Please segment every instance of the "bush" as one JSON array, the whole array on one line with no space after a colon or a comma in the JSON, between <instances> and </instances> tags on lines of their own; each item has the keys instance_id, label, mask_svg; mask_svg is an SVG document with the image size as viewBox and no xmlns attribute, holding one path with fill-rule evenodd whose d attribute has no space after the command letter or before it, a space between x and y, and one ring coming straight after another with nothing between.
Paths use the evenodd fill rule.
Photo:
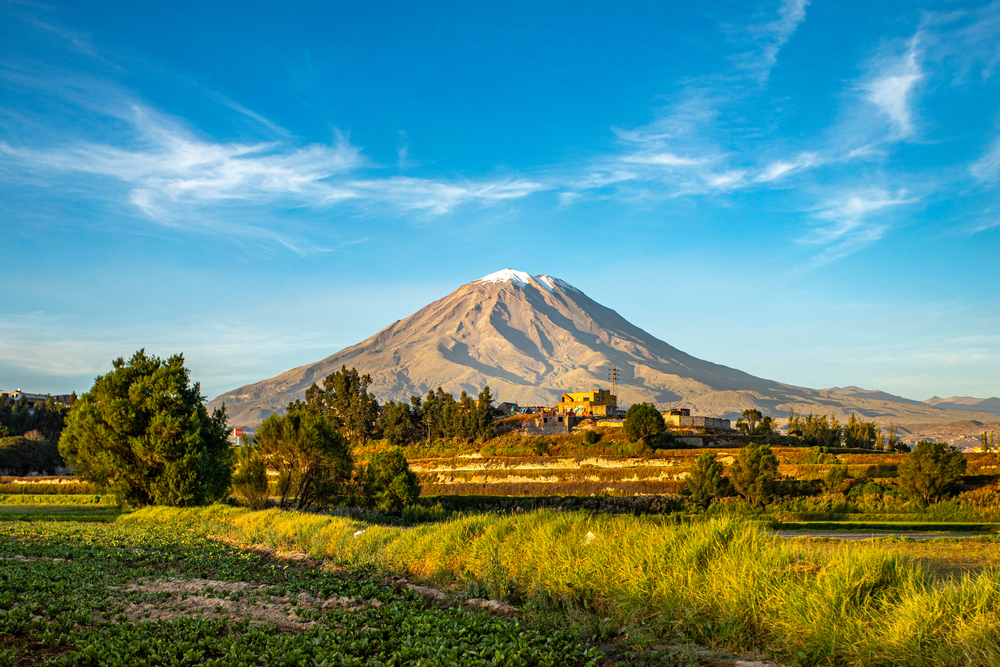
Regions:
<instances>
[{"instance_id":1,"label":"bush","mask_svg":"<svg viewBox=\"0 0 1000 667\"><path fill-rule=\"evenodd\" d=\"M631 405L626 413L623 428L625 435L632 441L645 440L665 431L666 426L662 415L654 405L647 403L640 403Z\"/></svg>"},{"instance_id":2,"label":"bush","mask_svg":"<svg viewBox=\"0 0 1000 667\"><path fill-rule=\"evenodd\" d=\"M406 507L413 504L419 496L420 490L416 475L411 471L402 450L398 449L376 452L367 463L363 478L363 486L366 503L368 506L389 514L398 514Z\"/></svg>"},{"instance_id":3,"label":"bush","mask_svg":"<svg viewBox=\"0 0 1000 667\"><path fill-rule=\"evenodd\" d=\"M848 478L848 466L844 465L837 465L831 467L823 481L824 490L828 493L833 493L839 490Z\"/></svg>"},{"instance_id":4,"label":"bush","mask_svg":"<svg viewBox=\"0 0 1000 667\"><path fill-rule=\"evenodd\" d=\"M772 500L774 493L774 483L777 476L778 460L768 445L762 444L750 443L740 451L739 457L734 463L730 471L731 481L736 491L748 502L755 507L764 507Z\"/></svg>"},{"instance_id":5,"label":"bush","mask_svg":"<svg viewBox=\"0 0 1000 667\"><path fill-rule=\"evenodd\" d=\"M293 504L299 509L306 509L318 501L324 501L343 491L343 485L350 480L354 465L349 445L343 436L334 429L323 415L298 410L282 415L272 414L258 428L255 436L257 450L267 468L277 471L280 503L283 508Z\"/></svg>"},{"instance_id":6,"label":"bush","mask_svg":"<svg viewBox=\"0 0 1000 667\"><path fill-rule=\"evenodd\" d=\"M708 507L714 499L724 495L728 489L728 481L723 475L723 467L714 454L706 453L698 457L687 479L687 485L693 501L704 507Z\"/></svg>"},{"instance_id":7,"label":"bush","mask_svg":"<svg viewBox=\"0 0 1000 667\"><path fill-rule=\"evenodd\" d=\"M585 443L592 445L597 444L601 439L601 434L594 430L587 430L584 434L584 439Z\"/></svg>"},{"instance_id":8,"label":"bush","mask_svg":"<svg viewBox=\"0 0 1000 667\"><path fill-rule=\"evenodd\" d=\"M236 468L232 481L232 491L239 501L255 510L263 509L267 505L269 486L266 464L255 446L247 444L236 449Z\"/></svg>"},{"instance_id":9,"label":"bush","mask_svg":"<svg viewBox=\"0 0 1000 667\"><path fill-rule=\"evenodd\" d=\"M944 443L928 441L919 441L912 452L898 465L898 482L901 488L914 500L925 506L941 498L947 488L964 474L967 464L966 460L961 451Z\"/></svg>"}]
</instances>

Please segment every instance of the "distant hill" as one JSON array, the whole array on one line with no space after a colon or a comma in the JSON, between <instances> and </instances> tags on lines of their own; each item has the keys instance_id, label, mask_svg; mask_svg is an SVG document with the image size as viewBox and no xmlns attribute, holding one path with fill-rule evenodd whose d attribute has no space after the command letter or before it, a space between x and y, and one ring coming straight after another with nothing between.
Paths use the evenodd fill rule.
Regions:
<instances>
[{"instance_id":1,"label":"distant hill","mask_svg":"<svg viewBox=\"0 0 1000 667\"><path fill-rule=\"evenodd\" d=\"M963 410L980 413L991 413L995 415L1000 415L1000 398L994 397L983 399L971 397L953 397L945 399L939 398L935 396L924 401L924 403L941 408L953 410Z\"/></svg>"},{"instance_id":2,"label":"distant hill","mask_svg":"<svg viewBox=\"0 0 1000 667\"><path fill-rule=\"evenodd\" d=\"M622 406L647 400L661 407L688 407L697 413L735 419L747 408L756 408L782 418L790 411L832 414L843 420L851 413L886 424L910 422L931 423L990 418L989 413L974 417L968 412L942 408L885 393L852 387L815 390L776 382L690 356L629 323L616 312L590 299L580 290L557 278L506 269L465 285L358 344L316 362L223 394L212 401L213 406L225 402L233 425L252 426L305 393L306 388L344 366L372 375L372 391L382 400L407 400L411 394L422 395L440 386L447 391L476 393L488 383L497 399L527 405L553 404L562 392L609 386L607 376L613 363L619 370L619 401Z\"/></svg>"}]
</instances>

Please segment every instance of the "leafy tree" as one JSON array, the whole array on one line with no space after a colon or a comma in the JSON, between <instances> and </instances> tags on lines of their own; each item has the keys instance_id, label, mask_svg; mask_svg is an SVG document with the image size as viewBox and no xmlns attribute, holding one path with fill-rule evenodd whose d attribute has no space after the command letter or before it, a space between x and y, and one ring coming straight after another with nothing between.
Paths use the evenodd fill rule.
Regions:
<instances>
[{"instance_id":1,"label":"leafy tree","mask_svg":"<svg viewBox=\"0 0 1000 667\"><path fill-rule=\"evenodd\" d=\"M303 410L298 410L281 415L271 414L258 428L255 435L256 447L266 466L278 473L278 488L281 508L294 505L298 510L306 509L318 501L323 501L344 490L343 485L350 479L353 469L353 460L349 445L343 436L335 430L324 416Z\"/></svg>"},{"instance_id":2,"label":"leafy tree","mask_svg":"<svg viewBox=\"0 0 1000 667\"><path fill-rule=\"evenodd\" d=\"M757 409L749 408L744 410L741 416L737 421L736 426L737 430L744 434L754 434L758 423L762 420L762 413Z\"/></svg>"},{"instance_id":3,"label":"leafy tree","mask_svg":"<svg viewBox=\"0 0 1000 667\"><path fill-rule=\"evenodd\" d=\"M598 443L601 439L601 434L593 429L589 429L584 434L584 439L587 444L593 445Z\"/></svg>"},{"instance_id":4,"label":"leafy tree","mask_svg":"<svg viewBox=\"0 0 1000 667\"><path fill-rule=\"evenodd\" d=\"M789 412L788 435L802 438L808 445L822 447L832 447L840 444L841 434L841 427L836 417L832 416L810 414L806 417L795 414L793 410Z\"/></svg>"},{"instance_id":5,"label":"leafy tree","mask_svg":"<svg viewBox=\"0 0 1000 667\"><path fill-rule=\"evenodd\" d=\"M409 404L390 401L383 406L380 418L380 425L384 439L394 446L402 446L413 442L416 431L415 417Z\"/></svg>"},{"instance_id":6,"label":"leafy tree","mask_svg":"<svg viewBox=\"0 0 1000 667\"><path fill-rule=\"evenodd\" d=\"M623 429L626 436L630 441L644 441L665 431L666 427L662 414L654 405L647 403L638 403L630 406L627 410L623 425Z\"/></svg>"},{"instance_id":7,"label":"leafy tree","mask_svg":"<svg viewBox=\"0 0 1000 667\"><path fill-rule=\"evenodd\" d=\"M847 424L844 427L843 434L844 446L854 448L873 449L876 443L879 428L877 423L873 421L865 421L857 418L852 411Z\"/></svg>"},{"instance_id":8,"label":"leafy tree","mask_svg":"<svg viewBox=\"0 0 1000 667\"><path fill-rule=\"evenodd\" d=\"M961 451L944 443L928 441L919 441L912 452L898 465L898 484L910 497L925 506L940 499L950 485L960 479L966 470L967 462Z\"/></svg>"},{"instance_id":9,"label":"leafy tree","mask_svg":"<svg viewBox=\"0 0 1000 667\"><path fill-rule=\"evenodd\" d=\"M363 478L363 487L366 500L369 505L383 512L399 514L406 506L412 505L419 496L420 490L416 475L410 469L402 450L398 449L376 452L367 463Z\"/></svg>"},{"instance_id":10,"label":"leafy tree","mask_svg":"<svg viewBox=\"0 0 1000 667\"><path fill-rule=\"evenodd\" d=\"M495 410L493 406L494 400L489 386L485 385L479 394L476 409L477 414L476 435L481 438L489 438L492 434L493 424L496 414Z\"/></svg>"},{"instance_id":11,"label":"leafy tree","mask_svg":"<svg viewBox=\"0 0 1000 667\"><path fill-rule=\"evenodd\" d=\"M232 481L233 492L239 500L253 509L257 510L265 508L268 499L269 483L265 461L256 446L245 439L243 445L235 450L236 467Z\"/></svg>"},{"instance_id":12,"label":"leafy tree","mask_svg":"<svg viewBox=\"0 0 1000 667\"><path fill-rule=\"evenodd\" d=\"M35 403L34 407L30 407L27 399L23 397L18 401L13 401L3 396L0 401L0 434L6 434L6 436L23 435L33 431L39 432L43 440L58 441L64 428L66 416L70 408L65 405L56 403L50 396L42 403Z\"/></svg>"},{"instance_id":13,"label":"leafy tree","mask_svg":"<svg viewBox=\"0 0 1000 667\"><path fill-rule=\"evenodd\" d=\"M764 507L772 500L774 493L774 483L777 477L778 461L769 445L751 443L742 448L738 457L730 469L730 479L736 491L754 507Z\"/></svg>"},{"instance_id":14,"label":"leafy tree","mask_svg":"<svg viewBox=\"0 0 1000 667\"><path fill-rule=\"evenodd\" d=\"M151 504L182 506L197 505L223 498L229 487L232 469L224 406L209 416L198 383L191 385L189 372L180 353L164 360L139 350L127 362L121 357L113 362L113 371L96 378L93 388L75 402L70 411L59 444L59 451L67 465L80 477L107 487L119 501L140 506Z\"/></svg>"},{"instance_id":15,"label":"leafy tree","mask_svg":"<svg viewBox=\"0 0 1000 667\"><path fill-rule=\"evenodd\" d=\"M378 417L378 403L373 394L368 393L367 389L371 383L370 375L362 375L354 368L348 370L345 365L341 370L327 376L323 382L323 388L318 387L315 383L308 388L304 400L297 400L289 403L288 412L306 411L313 414L325 416L331 425L340 432L355 446L365 446L370 438Z\"/></svg>"},{"instance_id":16,"label":"leafy tree","mask_svg":"<svg viewBox=\"0 0 1000 667\"><path fill-rule=\"evenodd\" d=\"M687 479L687 486L694 502L707 508L714 499L725 495L728 490L728 480L723 474L723 465L719 462L714 454L704 453L698 457Z\"/></svg>"},{"instance_id":17,"label":"leafy tree","mask_svg":"<svg viewBox=\"0 0 1000 667\"><path fill-rule=\"evenodd\" d=\"M848 478L848 465L836 465L831 467L823 481L823 488L828 493L833 493L839 489Z\"/></svg>"}]
</instances>

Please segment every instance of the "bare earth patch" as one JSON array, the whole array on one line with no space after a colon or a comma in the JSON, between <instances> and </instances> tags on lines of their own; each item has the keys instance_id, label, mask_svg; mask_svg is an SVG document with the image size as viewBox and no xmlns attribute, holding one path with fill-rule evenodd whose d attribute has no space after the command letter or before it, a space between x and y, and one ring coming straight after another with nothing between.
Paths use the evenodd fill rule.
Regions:
<instances>
[{"instance_id":1,"label":"bare earth patch","mask_svg":"<svg viewBox=\"0 0 1000 667\"><path fill-rule=\"evenodd\" d=\"M316 622L303 619L295 609L310 610L320 612L336 608L354 612L367 606L377 607L383 604L377 600L361 600L345 597L323 599L314 597L304 592L294 596L287 594L281 597L267 594L269 587L240 582L201 579L169 578L141 581L122 589L152 595L156 598L139 603L126 601L124 612L130 621L149 621L174 619L187 616L197 616L246 620L256 624L275 624L280 630L293 631L302 630L314 626Z\"/></svg>"}]
</instances>

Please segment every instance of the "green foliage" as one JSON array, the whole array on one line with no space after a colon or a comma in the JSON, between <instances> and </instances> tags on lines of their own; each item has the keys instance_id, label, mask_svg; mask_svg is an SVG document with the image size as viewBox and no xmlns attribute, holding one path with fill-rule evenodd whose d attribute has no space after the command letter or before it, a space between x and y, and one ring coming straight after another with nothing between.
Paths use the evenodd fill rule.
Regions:
<instances>
[{"instance_id":1,"label":"green foliage","mask_svg":"<svg viewBox=\"0 0 1000 667\"><path fill-rule=\"evenodd\" d=\"M772 500L774 493L775 481L777 477L778 461L769 445L751 443L740 450L739 456L730 469L730 480L738 494L754 507L764 507Z\"/></svg>"},{"instance_id":2,"label":"green foliage","mask_svg":"<svg viewBox=\"0 0 1000 667\"><path fill-rule=\"evenodd\" d=\"M832 493L839 490L849 477L847 465L834 465L828 472L823 481L824 490L828 493Z\"/></svg>"},{"instance_id":3,"label":"green foliage","mask_svg":"<svg viewBox=\"0 0 1000 667\"><path fill-rule=\"evenodd\" d=\"M980 436L981 450L986 453L1000 452L1000 439L996 431L984 431Z\"/></svg>"},{"instance_id":4,"label":"green foliage","mask_svg":"<svg viewBox=\"0 0 1000 667\"><path fill-rule=\"evenodd\" d=\"M815 446L810 448L809 452L805 461L806 464L812 465L834 463L838 460L836 455L829 453L828 447L822 446Z\"/></svg>"},{"instance_id":5,"label":"green foliage","mask_svg":"<svg viewBox=\"0 0 1000 667\"><path fill-rule=\"evenodd\" d=\"M493 407L494 398L488 385L479 392L478 399L474 399L463 391L457 402L451 394L438 387L436 391L429 391L425 399L413 396L411 401L421 433L426 436L426 442L430 443L434 438L456 438L467 441L492 437L494 430L495 411Z\"/></svg>"},{"instance_id":6,"label":"green foliage","mask_svg":"<svg viewBox=\"0 0 1000 667\"><path fill-rule=\"evenodd\" d=\"M543 437L537 437L532 444L532 450L535 455L541 457L550 455L550 451L548 441Z\"/></svg>"},{"instance_id":7,"label":"green foliage","mask_svg":"<svg viewBox=\"0 0 1000 667\"><path fill-rule=\"evenodd\" d=\"M341 370L327 376L323 382L323 389L314 384L306 392L305 401L297 399L289 404L288 413L302 411L324 416L333 427L340 432L356 447L364 447L370 438L379 414L379 407L374 395L366 391L371 382L371 375L362 375L354 368L349 370L343 365Z\"/></svg>"},{"instance_id":8,"label":"green foliage","mask_svg":"<svg viewBox=\"0 0 1000 667\"><path fill-rule=\"evenodd\" d=\"M745 409L736 424L736 429L746 435L758 435L767 436L773 434L774 430L774 419L772 415L763 416L759 410L750 408L752 409Z\"/></svg>"},{"instance_id":9,"label":"green foliage","mask_svg":"<svg viewBox=\"0 0 1000 667\"><path fill-rule=\"evenodd\" d=\"M235 461L236 465L232 480L232 491L239 501L253 509L262 509L266 506L268 498L269 484L266 464L257 447L245 441L242 446L235 449Z\"/></svg>"},{"instance_id":10,"label":"green foliage","mask_svg":"<svg viewBox=\"0 0 1000 667\"><path fill-rule=\"evenodd\" d=\"M705 507L709 506L714 499L725 495L728 491L728 480L723 475L723 467L714 454L706 453L698 457L687 479L687 486L693 501Z\"/></svg>"},{"instance_id":11,"label":"green foliage","mask_svg":"<svg viewBox=\"0 0 1000 667\"><path fill-rule=\"evenodd\" d=\"M836 417L832 416L810 414L806 417L796 414L791 409L789 413L788 435L802 438L806 443L816 447L833 447L839 445L841 437L841 427Z\"/></svg>"},{"instance_id":12,"label":"green foliage","mask_svg":"<svg viewBox=\"0 0 1000 667\"><path fill-rule=\"evenodd\" d=\"M908 455L898 467L898 484L910 497L925 506L941 498L950 485L958 480L965 473L967 462L961 451L944 443L928 441L921 441L916 444L914 451Z\"/></svg>"},{"instance_id":13,"label":"green foliage","mask_svg":"<svg viewBox=\"0 0 1000 667\"><path fill-rule=\"evenodd\" d=\"M324 415L298 409L283 415L271 414L258 428L255 435L255 454L261 457L266 467L277 472L278 490L281 508L294 506L298 509L304 509L344 491L344 485L351 477L354 464L349 445L343 436L333 429Z\"/></svg>"},{"instance_id":14,"label":"green foliage","mask_svg":"<svg viewBox=\"0 0 1000 667\"><path fill-rule=\"evenodd\" d=\"M58 467L62 466L63 462L59 455L58 447L55 442L44 441L40 442L29 440L21 436L0 438L0 474L17 476L26 475L31 472L52 472Z\"/></svg>"},{"instance_id":15,"label":"green foliage","mask_svg":"<svg viewBox=\"0 0 1000 667\"><path fill-rule=\"evenodd\" d=\"M382 512L393 514L398 514L406 507L413 504L419 496L420 490L416 475L410 470L408 462L400 449L377 452L367 463L363 478L364 494L368 505Z\"/></svg>"},{"instance_id":16,"label":"green foliage","mask_svg":"<svg viewBox=\"0 0 1000 667\"><path fill-rule=\"evenodd\" d=\"M36 403L33 408L29 406L27 399L23 397L15 402L3 397L0 400L0 437L7 437L24 435L32 431L37 431L42 434L42 439L55 442L59 440L65 424L65 418L70 408L65 405L55 403L50 396L44 403ZM75 395L70 401L75 401Z\"/></svg>"},{"instance_id":17,"label":"green foliage","mask_svg":"<svg viewBox=\"0 0 1000 667\"><path fill-rule=\"evenodd\" d=\"M597 444L601 439L601 434L592 429L588 430L584 434L584 440L587 444L592 445Z\"/></svg>"},{"instance_id":18,"label":"green foliage","mask_svg":"<svg viewBox=\"0 0 1000 667\"><path fill-rule=\"evenodd\" d=\"M380 421L380 425L384 439L394 446L402 446L412 443L416 437L418 416L413 412L409 404L390 401L383 406Z\"/></svg>"},{"instance_id":19,"label":"green foliage","mask_svg":"<svg viewBox=\"0 0 1000 667\"><path fill-rule=\"evenodd\" d=\"M231 458L227 438L226 417L224 407L208 416L198 382L191 386L189 373L180 354L163 361L140 350L127 361L121 358L114 361L112 371L96 378L93 388L77 400L71 407L58 449L67 465L81 478L107 487L120 502L140 506L152 503L182 506L202 504L222 498L228 490L231 476Z\"/></svg>"},{"instance_id":20,"label":"green foliage","mask_svg":"<svg viewBox=\"0 0 1000 667\"><path fill-rule=\"evenodd\" d=\"M853 448L874 449L877 439L877 435L880 431L877 422L858 419L852 412L847 423L844 427L843 432L843 442L845 447Z\"/></svg>"},{"instance_id":21,"label":"green foliage","mask_svg":"<svg viewBox=\"0 0 1000 667\"><path fill-rule=\"evenodd\" d=\"M623 430L627 438L632 441L644 441L664 432L666 428L665 422L661 413L654 405L647 403L638 403L630 406L627 410L623 425Z\"/></svg>"}]
</instances>

